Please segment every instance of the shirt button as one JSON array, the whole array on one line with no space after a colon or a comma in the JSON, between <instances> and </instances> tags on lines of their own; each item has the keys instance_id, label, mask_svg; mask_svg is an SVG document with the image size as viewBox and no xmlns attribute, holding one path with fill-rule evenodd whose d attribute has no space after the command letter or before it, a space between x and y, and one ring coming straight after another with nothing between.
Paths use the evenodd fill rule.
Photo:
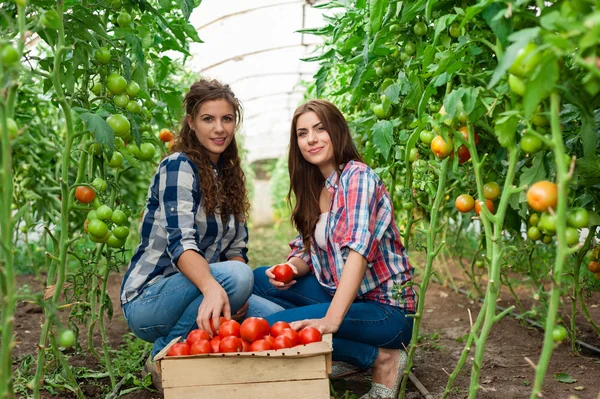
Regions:
<instances>
[{"instance_id":1,"label":"shirt button","mask_svg":"<svg viewBox=\"0 0 600 399\"><path fill-rule=\"evenodd\" d=\"M172 206L170 210L172 211L170 212L172 212L176 211L175 210L174 206L173 208Z\"/></svg>"}]
</instances>

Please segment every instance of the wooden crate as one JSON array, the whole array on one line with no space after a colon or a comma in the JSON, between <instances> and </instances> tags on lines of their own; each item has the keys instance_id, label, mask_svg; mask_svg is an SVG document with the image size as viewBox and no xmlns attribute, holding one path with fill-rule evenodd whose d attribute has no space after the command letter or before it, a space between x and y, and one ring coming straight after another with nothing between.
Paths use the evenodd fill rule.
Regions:
<instances>
[{"instance_id":1,"label":"wooden crate","mask_svg":"<svg viewBox=\"0 0 600 399\"><path fill-rule=\"evenodd\" d=\"M331 369L331 358L332 346L331 333L323 336L323 341L287 349L256 352L199 355L169 358L165 356L169 347L180 339L174 340L155 357L156 365L162 369L162 381L165 399L240 399L330 399L329 376Z\"/></svg>"}]
</instances>

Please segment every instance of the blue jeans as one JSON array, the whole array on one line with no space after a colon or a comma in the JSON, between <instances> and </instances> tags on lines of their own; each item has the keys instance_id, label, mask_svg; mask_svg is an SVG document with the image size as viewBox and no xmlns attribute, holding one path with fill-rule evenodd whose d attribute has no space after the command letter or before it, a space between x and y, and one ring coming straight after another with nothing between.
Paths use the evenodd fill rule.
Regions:
<instances>
[{"instance_id":1,"label":"blue jeans","mask_svg":"<svg viewBox=\"0 0 600 399\"><path fill-rule=\"evenodd\" d=\"M408 346L412 335L413 319L405 316L410 313L398 307L392 306L369 300L356 299L352 304L337 332L333 338L333 360L347 362L361 369L367 369L371 367L378 355L378 347L398 349ZM279 290L270 284L265 273L266 267L261 267L254 270L254 295L267 299L284 310L265 317L270 324L279 321L291 322L300 320L321 318L325 316L333 297L320 285L315 276L311 274L297 279L297 283L286 290ZM263 304L262 309L267 309Z\"/></svg>"},{"instance_id":2,"label":"blue jeans","mask_svg":"<svg viewBox=\"0 0 600 399\"><path fill-rule=\"evenodd\" d=\"M179 336L186 337L191 330L198 328L196 321L199 307L203 299L203 295L196 286L181 273L177 273L160 280L144 289L142 293L130 302L123 305L123 310L129 328L138 337L143 340L155 343L152 352L152 358L173 339ZM209 265L213 277L225 290L229 299L232 314L244 305L252 294L253 280L253 273L249 266L244 263L236 261L228 261Z\"/></svg>"}]
</instances>

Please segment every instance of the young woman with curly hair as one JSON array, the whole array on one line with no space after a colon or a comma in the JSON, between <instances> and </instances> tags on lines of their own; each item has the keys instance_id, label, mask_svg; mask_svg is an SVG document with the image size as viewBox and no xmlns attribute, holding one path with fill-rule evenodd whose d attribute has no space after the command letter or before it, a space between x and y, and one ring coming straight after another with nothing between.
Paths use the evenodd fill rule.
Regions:
<instances>
[{"instance_id":1,"label":"young woman with curly hair","mask_svg":"<svg viewBox=\"0 0 600 399\"><path fill-rule=\"evenodd\" d=\"M409 316L415 312L415 292L409 283L414 275L393 216L393 206L388 192L377 174L363 162L352 140L349 128L341 112L331 103L321 100L312 100L297 109L292 120L289 155L290 191L288 198L296 198L291 219L300 234L290 243L291 251L287 261L297 278L286 284L276 281L273 272L273 267L256 268L254 293L278 306L280 311L266 317L268 322L287 321L296 330L309 326L333 335L333 360L338 362L333 366L332 376L345 374L353 370L372 369L372 388L362 399L392 399L398 396L399 385L406 365L406 353L403 349L411 339L413 321Z\"/></svg>"},{"instance_id":2,"label":"young woman with curly hair","mask_svg":"<svg viewBox=\"0 0 600 399\"><path fill-rule=\"evenodd\" d=\"M173 152L161 161L150 186L141 228L141 242L135 251L123 280L121 291L121 303L129 328L139 338L154 343L151 359L173 339L179 336L184 336L197 327L211 332L210 322L218 329L220 316L241 320L246 315L253 286L253 272L247 264L247 249L248 231L246 223L249 206L244 174L241 167L235 135L242 118L242 107L229 87L217 81L200 80L192 85L184 100L186 118L172 148ZM148 361L146 370L154 374L157 370ZM154 377L154 385L161 385Z\"/></svg>"}]
</instances>

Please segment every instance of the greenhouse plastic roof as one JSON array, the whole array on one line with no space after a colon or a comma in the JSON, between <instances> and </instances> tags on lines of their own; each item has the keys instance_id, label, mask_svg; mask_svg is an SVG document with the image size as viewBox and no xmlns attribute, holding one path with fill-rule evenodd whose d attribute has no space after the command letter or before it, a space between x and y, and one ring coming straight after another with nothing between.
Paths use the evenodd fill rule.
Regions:
<instances>
[{"instance_id":1,"label":"greenhouse plastic roof","mask_svg":"<svg viewBox=\"0 0 600 399\"><path fill-rule=\"evenodd\" d=\"M277 158L286 153L289 140L290 121L295 109L303 99L305 88L300 81L311 81L318 68L318 63L302 62L301 58L311 55L321 42L319 37L297 33L297 30L324 26L322 10L313 8L311 4L316 1L298 0L204 0L191 16L191 22L197 29L204 43L194 43L191 47L192 59L186 64L204 77L215 78L229 84L242 103L245 111L242 133L250 162L263 159Z\"/></svg>"}]
</instances>

